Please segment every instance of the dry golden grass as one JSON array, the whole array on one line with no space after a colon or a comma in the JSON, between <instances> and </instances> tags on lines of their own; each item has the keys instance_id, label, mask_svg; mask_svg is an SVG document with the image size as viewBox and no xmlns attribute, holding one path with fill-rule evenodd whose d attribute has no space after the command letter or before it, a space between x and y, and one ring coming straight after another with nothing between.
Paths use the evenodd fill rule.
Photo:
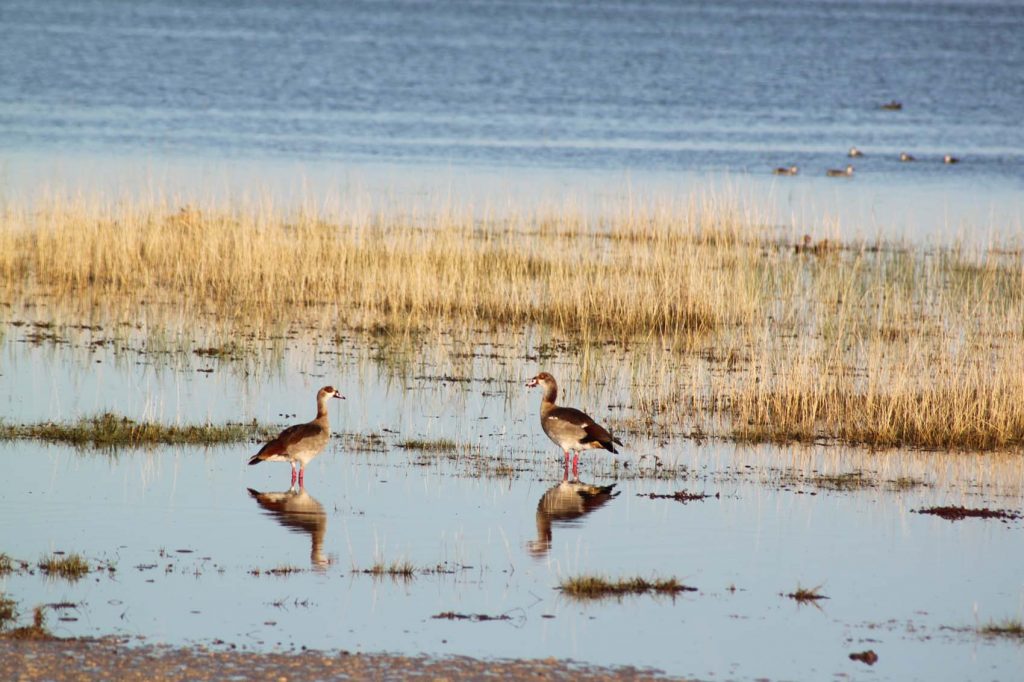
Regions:
<instances>
[{"instance_id":1,"label":"dry golden grass","mask_svg":"<svg viewBox=\"0 0 1024 682\"><path fill-rule=\"evenodd\" d=\"M0 230L0 277L8 298L39 297L117 307L170 303L192 314L275 323L290 320L305 308L314 316L327 312L350 326L423 329L445 324L544 324L573 334L627 336L667 333L672 335L703 331L741 315L748 295L737 297L736 260L745 250L737 246L742 223L725 208L691 206L690 215L636 216L604 225L589 225L573 214L554 221L533 217L494 222L451 214L413 224L385 216L345 215L329 221L304 214L290 219L272 212L216 212L144 206L63 205L57 202L41 210L6 210ZM714 224L697 224L699 210L717 215Z\"/></svg>"},{"instance_id":2,"label":"dry golden grass","mask_svg":"<svg viewBox=\"0 0 1024 682\"><path fill-rule=\"evenodd\" d=\"M680 204L624 210L596 221L571 211L489 220L449 211L416 220L390 215L289 216L269 208L200 210L157 205L105 205L85 202L5 209L0 224L0 304L0 316L39 318L40 302L69 315L132 324L156 346L173 343L177 332L155 312L178 314L176 325L223 329L203 344L244 356L246 337L282 338L282 329L299 327L308 334L332 340L341 329L366 330L391 339L416 332L424 353L447 333L521 359L522 347L499 341L510 332L542 330L531 342L555 343L538 358L569 357L584 390L620 392L588 396L590 401L631 399L615 426L635 432L662 430L756 441L839 441L876 447L907 446L944 449L1013 449L1024 444L1024 272L1021 253L997 243L977 250L788 239L730 198L706 197ZM450 372L471 376L481 365L452 352ZM403 358L383 359L401 372Z\"/></svg>"}]
</instances>

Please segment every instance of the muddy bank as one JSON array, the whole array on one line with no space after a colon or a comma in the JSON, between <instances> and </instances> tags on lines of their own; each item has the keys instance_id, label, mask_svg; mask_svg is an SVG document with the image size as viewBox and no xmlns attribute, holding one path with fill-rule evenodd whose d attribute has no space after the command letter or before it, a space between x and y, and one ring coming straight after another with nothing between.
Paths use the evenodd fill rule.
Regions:
<instances>
[{"instance_id":1,"label":"muddy bank","mask_svg":"<svg viewBox=\"0 0 1024 682\"><path fill-rule=\"evenodd\" d=\"M22 641L0 638L0 679L24 682L39 680L120 680L124 682L159 679L167 681L241 679L297 680L314 679L403 679L412 678L456 680L473 680L488 677L500 679L645 680L680 679L663 677L656 671L628 667L611 669L585 666L571 662L552 659L487 661L465 657L453 657L437 659L376 654L356 654L307 651L295 654L264 654L230 651L216 651L205 648L129 647L117 640L57 639Z\"/></svg>"}]
</instances>

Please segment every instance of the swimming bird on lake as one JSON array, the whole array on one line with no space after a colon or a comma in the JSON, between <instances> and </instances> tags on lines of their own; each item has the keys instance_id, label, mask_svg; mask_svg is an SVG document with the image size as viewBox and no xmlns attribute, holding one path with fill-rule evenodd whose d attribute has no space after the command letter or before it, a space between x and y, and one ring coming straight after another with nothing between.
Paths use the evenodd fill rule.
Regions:
<instances>
[{"instance_id":1,"label":"swimming bird on lake","mask_svg":"<svg viewBox=\"0 0 1024 682\"><path fill-rule=\"evenodd\" d=\"M896 100L891 100L890 102L884 103L880 105L882 110L896 111L901 110L903 106L902 103Z\"/></svg>"},{"instance_id":2,"label":"swimming bird on lake","mask_svg":"<svg viewBox=\"0 0 1024 682\"><path fill-rule=\"evenodd\" d=\"M622 445L621 441L613 436L603 427L586 414L575 408L556 406L558 390L556 379L549 373L541 372L526 383L529 389L541 385L544 389L540 410L541 426L547 436L565 452L565 469L568 470L569 452L573 451L573 478L578 478L579 451L587 449L604 449L617 454L614 444Z\"/></svg>"},{"instance_id":3,"label":"swimming bird on lake","mask_svg":"<svg viewBox=\"0 0 1024 682\"><path fill-rule=\"evenodd\" d=\"M799 170L797 166L792 166L788 167L778 167L773 170L773 174L777 175L786 176L792 176L797 175Z\"/></svg>"},{"instance_id":4,"label":"swimming bird on lake","mask_svg":"<svg viewBox=\"0 0 1024 682\"><path fill-rule=\"evenodd\" d=\"M917 161L915 157L906 152L901 152L898 159L902 162L910 162Z\"/></svg>"},{"instance_id":5,"label":"swimming bird on lake","mask_svg":"<svg viewBox=\"0 0 1024 682\"><path fill-rule=\"evenodd\" d=\"M837 177L852 176L854 172L854 167L851 165L847 165L845 169L828 169L825 174L830 177Z\"/></svg>"},{"instance_id":6,"label":"swimming bird on lake","mask_svg":"<svg viewBox=\"0 0 1024 682\"><path fill-rule=\"evenodd\" d=\"M946 154L943 159L944 164L955 164L960 162L960 159L949 154Z\"/></svg>"},{"instance_id":7,"label":"swimming bird on lake","mask_svg":"<svg viewBox=\"0 0 1024 682\"><path fill-rule=\"evenodd\" d=\"M334 398L344 399L343 395L331 386L325 386L319 390L316 397L317 405L317 415L312 421L286 428L277 437L266 444L247 463L252 465L265 461L289 461L292 467L292 485L297 481L302 484L305 466L323 450L329 440L330 432L327 405L329 399ZM296 463L300 466L296 472Z\"/></svg>"},{"instance_id":8,"label":"swimming bird on lake","mask_svg":"<svg viewBox=\"0 0 1024 682\"><path fill-rule=\"evenodd\" d=\"M852 158L862 157L864 156L863 152L854 146L848 151L848 156Z\"/></svg>"}]
</instances>

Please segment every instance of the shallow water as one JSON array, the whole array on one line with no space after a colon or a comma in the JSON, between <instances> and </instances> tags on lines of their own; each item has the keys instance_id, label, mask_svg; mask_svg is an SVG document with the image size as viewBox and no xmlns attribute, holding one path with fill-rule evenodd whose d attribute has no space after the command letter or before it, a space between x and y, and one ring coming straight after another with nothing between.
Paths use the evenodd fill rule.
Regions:
<instances>
[{"instance_id":1,"label":"shallow water","mask_svg":"<svg viewBox=\"0 0 1024 682\"><path fill-rule=\"evenodd\" d=\"M75 583L22 572L0 579L24 614L40 603L71 602L75 607L49 611L49 625L59 636L117 634L148 642L221 644L260 651L312 648L504 657L564 657L595 664L633 664L698 677L813 679L839 674L897 679L1007 679L1024 664L1020 643L982 638L972 628L1023 613L1024 521L946 521L914 510L940 504L1022 509L1024 467L1019 456L865 451L843 448L749 447L672 438L661 444L629 437L621 459L588 453L580 471L584 482L616 486L615 494L590 507L541 501L564 478L558 455L536 426L537 395L521 386L525 375L451 382L428 364L397 373L353 344L341 354L296 343L277 366L246 376L218 365L212 374L175 362L116 362L109 347L83 361L81 348L26 345L14 332L5 337L0 371L0 403L9 422L67 418L105 409L162 420L250 420L285 423L306 419L319 384L339 385L348 399L332 403L333 444L308 469L305 489L288 494L287 464L245 465L256 444L207 449L162 447L114 454L23 442L0 444L0 465L8 473L0 498L0 551L33 564L50 551L78 552L104 568ZM618 577L674 577L698 590L674 598L635 596L581 604L556 591L561 579L586 573ZM601 393L566 380L568 394L600 415L612 413ZM358 572L379 563L410 562L419 572L411 578L377 578ZM450 439L467 447L450 454L401 448L413 438ZM799 587L820 587L829 599L804 607L783 596ZM866 487L836 491L831 476L865 471ZM510 618L489 623L433 619L448 611ZM685 490L715 496L686 504L647 496ZM867 648L881 657L873 669L846 657ZM259 502L248 489L283 496ZM566 370L566 360L554 358L547 367Z\"/></svg>"}]
</instances>

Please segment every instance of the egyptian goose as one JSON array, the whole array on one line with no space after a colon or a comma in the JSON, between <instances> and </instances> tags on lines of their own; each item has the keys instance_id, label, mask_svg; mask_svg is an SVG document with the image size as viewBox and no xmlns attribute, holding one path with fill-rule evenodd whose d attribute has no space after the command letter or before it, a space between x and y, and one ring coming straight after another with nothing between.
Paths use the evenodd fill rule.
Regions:
<instances>
[{"instance_id":1,"label":"egyptian goose","mask_svg":"<svg viewBox=\"0 0 1024 682\"><path fill-rule=\"evenodd\" d=\"M322 504L306 492L305 487L293 485L287 492L262 492L249 488L248 492L258 505L285 527L297 533L309 535L311 540L311 563L314 568L324 568L331 562L323 553L323 543L326 531L327 516Z\"/></svg>"},{"instance_id":2,"label":"egyptian goose","mask_svg":"<svg viewBox=\"0 0 1024 682\"><path fill-rule=\"evenodd\" d=\"M902 162L912 162L916 160L914 156L906 152L901 152L898 159Z\"/></svg>"},{"instance_id":3,"label":"egyptian goose","mask_svg":"<svg viewBox=\"0 0 1024 682\"><path fill-rule=\"evenodd\" d=\"M773 170L773 174L783 176L794 176L798 174L799 170L797 166L791 166L789 167L778 167Z\"/></svg>"},{"instance_id":4,"label":"egyptian goose","mask_svg":"<svg viewBox=\"0 0 1024 682\"><path fill-rule=\"evenodd\" d=\"M316 397L317 405L317 416L310 422L291 426L282 431L277 437L266 444L247 462L251 466L263 461L289 461L292 467L292 485L296 483L296 477L301 486L303 479L305 466L323 450L329 440L330 432L327 403L330 398L344 399L343 395L331 386L325 386L319 390ZM300 466L296 473L296 462Z\"/></svg>"},{"instance_id":5,"label":"egyptian goose","mask_svg":"<svg viewBox=\"0 0 1024 682\"><path fill-rule=\"evenodd\" d=\"M891 100L890 102L884 103L880 105L881 109L891 111L897 111L902 110L903 104L896 100Z\"/></svg>"},{"instance_id":6,"label":"egyptian goose","mask_svg":"<svg viewBox=\"0 0 1024 682\"><path fill-rule=\"evenodd\" d=\"M574 408L556 406L558 388L554 377L546 372L541 372L526 383L529 388L543 386L544 392L540 409L540 418L542 428L549 438L565 452L565 469L568 470L569 452L573 451L573 476L578 477L579 450L601 448L617 454L614 444L622 445L621 441L614 437L604 428L583 412Z\"/></svg>"},{"instance_id":7,"label":"egyptian goose","mask_svg":"<svg viewBox=\"0 0 1024 682\"><path fill-rule=\"evenodd\" d=\"M847 165L845 169L828 169L825 174L830 177L839 177L852 176L854 172L854 167L851 165Z\"/></svg>"},{"instance_id":8,"label":"egyptian goose","mask_svg":"<svg viewBox=\"0 0 1024 682\"><path fill-rule=\"evenodd\" d=\"M863 157L863 152L854 146L848 151L848 156L852 158Z\"/></svg>"},{"instance_id":9,"label":"egyptian goose","mask_svg":"<svg viewBox=\"0 0 1024 682\"><path fill-rule=\"evenodd\" d=\"M614 492L615 484L601 486L564 480L557 485L547 490L540 499L536 512L537 540L528 543L529 553L535 557L542 557L550 550L552 541L552 522L570 524L600 507L620 493Z\"/></svg>"},{"instance_id":10,"label":"egyptian goose","mask_svg":"<svg viewBox=\"0 0 1024 682\"><path fill-rule=\"evenodd\" d=\"M960 159L949 154L946 154L943 159L944 164L955 164L960 162Z\"/></svg>"}]
</instances>

